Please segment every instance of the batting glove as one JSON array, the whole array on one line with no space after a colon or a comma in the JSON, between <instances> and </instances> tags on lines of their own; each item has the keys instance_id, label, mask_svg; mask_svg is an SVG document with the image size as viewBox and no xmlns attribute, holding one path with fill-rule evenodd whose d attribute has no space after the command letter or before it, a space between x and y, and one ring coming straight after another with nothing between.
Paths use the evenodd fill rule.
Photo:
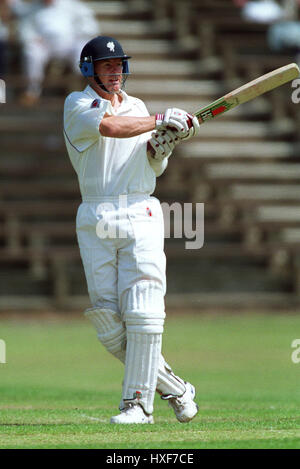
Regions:
<instances>
[{"instance_id":1,"label":"batting glove","mask_svg":"<svg viewBox=\"0 0 300 469\"><path fill-rule=\"evenodd\" d=\"M170 130L164 130L163 129L154 131L151 135L151 139L148 142L147 149L150 153L153 158L158 161L162 161L164 158L168 158L170 156L176 145L176 144L180 142L180 138L177 135L177 133Z\"/></svg>"},{"instance_id":2,"label":"batting glove","mask_svg":"<svg viewBox=\"0 0 300 469\"><path fill-rule=\"evenodd\" d=\"M200 125L197 117L193 116L189 114L190 119L188 122L188 124L190 127L188 135L184 137L181 137L181 141L185 141L189 139L194 136L198 135L200 129Z\"/></svg>"},{"instance_id":3,"label":"batting glove","mask_svg":"<svg viewBox=\"0 0 300 469\"><path fill-rule=\"evenodd\" d=\"M195 135L198 133L199 127L199 123L197 119L183 110L175 108L170 108L166 110L165 114L156 114L156 129L169 129L173 130L177 132L179 138L185 140Z\"/></svg>"}]
</instances>

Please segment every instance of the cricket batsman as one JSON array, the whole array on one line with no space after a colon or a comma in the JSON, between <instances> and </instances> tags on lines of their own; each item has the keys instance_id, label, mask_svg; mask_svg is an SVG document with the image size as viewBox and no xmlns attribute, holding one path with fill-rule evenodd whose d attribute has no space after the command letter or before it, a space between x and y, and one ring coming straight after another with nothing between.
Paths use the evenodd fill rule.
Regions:
<instances>
[{"instance_id":1,"label":"cricket batsman","mask_svg":"<svg viewBox=\"0 0 300 469\"><path fill-rule=\"evenodd\" d=\"M197 414L198 408L194 401L195 389L193 385L176 376L161 354L162 338L165 316L164 298L166 289L163 216L159 201L151 195L154 191L157 177L163 173L167 166L169 158L176 144L198 133L199 125L197 118L180 109L172 108L160 114L150 116L143 102L139 99L128 95L123 88L129 73L129 57L124 52L119 42L112 37L98 36L87 43L81 52L80 69L88 83L84 91L71 93L65 100L64 113L64 137L69 157L78 177L82 199L76 218L76 231L92 306L84 313L95 326L99 340L109 352L124 363L124 376L119 415L111 417L111 423L118 424L153 423L153 403L156 390L168 402L179 422L188 422Z\"/></svg>"}]
</instances>

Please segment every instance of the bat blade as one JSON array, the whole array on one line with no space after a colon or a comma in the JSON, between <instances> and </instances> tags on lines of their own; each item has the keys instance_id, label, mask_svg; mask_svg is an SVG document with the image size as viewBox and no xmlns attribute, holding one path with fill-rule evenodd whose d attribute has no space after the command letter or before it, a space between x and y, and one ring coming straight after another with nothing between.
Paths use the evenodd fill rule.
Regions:
<instances>
[{"instance_id":1,"label":"bat blade","mask_svg":"<svg viewBox=\"0 0 300 469\"><path fill-rule=\"evenodd\" d=\"M227 94L206 106L193 113L198 119L200 124L202 124L206 121L212 119L221 114L241 104L251 100L286 83L298 77L300 73L299 67L294 63L292 63L274 70L251 81Z\"/></svg>"}]
</instances>

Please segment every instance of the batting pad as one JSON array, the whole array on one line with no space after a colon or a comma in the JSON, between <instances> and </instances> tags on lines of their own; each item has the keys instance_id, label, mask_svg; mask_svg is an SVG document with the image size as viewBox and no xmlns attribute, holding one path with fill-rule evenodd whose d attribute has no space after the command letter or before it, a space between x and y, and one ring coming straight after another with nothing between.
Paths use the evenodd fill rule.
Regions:
<instances>
[{"instance_id":1,"label":"batting pad","mask_svg":"<svg viewBox=\"0 0 300 469\"><path fill-rule=\"evenodd\" d=\"M84 312L85 316L89 318L94 325L97 331L98 338L108 351L125 364L126 350L126 332L119 315L114 311L107 309L94 308L96 309L89 309Z\"/></svg>"},{"instance_id":2,"label":"batting pad","mask_svg":"<svg viewBox=\"0 0 300 469\"><path fill-rule=\"evenodd\" d=\"M153 404L157 381L160 356L161 351L162 337L165 314L164 309L164 292L159 282L143 280L135 284L132 288L127 291L126 299L123 303L123 320L125 321L127 332L127 343L123 392L122 396L124 401L138 398L140 404L149 415L153 412Z\"/></svg>"},{"instance_id":3,"label":"batting pad","mask_svg":"<svg viewBox=\"0 0 300 469\"><path fill-rule=\"evenodd\" d=\"M174 374L171 368L165 361L161 354L159 362L159 369L157 383L157 390L161 395L161 399L169 399L175 397L181 396L185 393L186 389L184 382L182 379Z\"/></svg>"},{"instance_id":4,"label":"batting pad","mask_svg":"<svg viewBox=\"0 0 300 469\"><path fill-rule=\"evenodd\" d=\"M161 331L163 333L163 322L160 321L165 318L164 305L164 292L162 286L159 282L144 280L138 282L125 292L122 294L121 304L122 308L121 311L123 319L126 323L126 326L131 325L132 327L136 326L150 324L150 330L153 324L162 324Z\"/></svg>"},{"instance_id":5,"label":"batting pad","mask_svg":"<svg viewBox=\"0 0 300 469\"><path fill-rule=\"evenodd\" d=\"M123 392L122 396L124 401L138 399L139 404L143 407L146 413L151 414L153 411L153 404L156 388L159 362L161 350L162 337L162 333L149 333L149 323L147 326L147 333L137 332L136 330L130 331L131 327L127 326L127 343L124 380L123 385Z\"/></svg>"}]
</instances>

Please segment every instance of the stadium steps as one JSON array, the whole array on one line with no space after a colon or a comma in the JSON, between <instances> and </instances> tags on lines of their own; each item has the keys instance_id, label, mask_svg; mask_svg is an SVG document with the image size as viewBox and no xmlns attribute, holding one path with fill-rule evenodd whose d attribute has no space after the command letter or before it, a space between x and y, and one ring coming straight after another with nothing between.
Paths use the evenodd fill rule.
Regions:
<instances>
[{"instance_id":1,"label":"stadium steps","mask_svg":"<svg viewBox=\"0 0 300 469\"><path fill-rule=\"evenodd\" d=\"M170 29L165 29L164 33L162 33L161 29L156 27L156 23L151 19L142 20L138 21L133 19L111 19L102 18L99 23L99 27L102 35L112 36L121 41L124 39L136 39L143 40L148 37L152 39L161 38L168 38L173 31Z\"/></svg>"},{"instance_id":2,"label":"stadium steps","mask_svg":"<svg viewBox=\"0 0 300 469\"><path fill-rule=\"evenodd\" d=\"M144 76L148 77L153 75L157 78L158 77L165 77L169 78L171 76L175 78L180 77L181 78L195 76L197 72L195 61L191 60L182 60L174 58L175 59L151 60L135 60L130 66L131 73L137 76Z\"/></svg>"},{"instance_id":3,"label":"stadium steps","mask_svg":"<svg viewBox=\"0 0 300 469\"><path fill-rule=\"evenodd\" d=\"M192 98L195 100L204 96L210 98L223 92L223 86L218 80L201 80L193 79L179 80L175 78L170 74L167 80L163 80L158 76L152 79L145 79L141 80L139 76L131 76L126 85L126 89L131 94L136 95L140 95L142 94L159 96L160 98L172 96L172 97L181 96Z\"/></svg>"},{"instance_id":4,"label":"stadium steps","mask_svg":"<svg viewBox=\"0 0 300 469\"><path fill-rule=\"evenodd\" d=\"M175 151L183 157L194 158L210 160L214 159L225 160L242 160L249 159L270 160L270 161L278 159L282 160L291 158L295 154L296 146L289 142L281 141L273 142L264 140L261 135L261 130L267 130L267 126L258 127L252 126L252 132L238 134L234 136L230 135L226 135L226 126L220 126L221 130L216 129L216 136L203 132L197 141L194 141L184 147L183 145ZM242 130L246 127L237 125L237 128ZM203 141L204 138L214 140L212 141ZM231 131L234 132L234 127L232 124ZM241 141L235 142L234 139L240 139ZM246 134L246 139L242 137ZM253 141L249 141L252 136ZM219 138L221 142L216 141ZM263 141L258 141L259 138Z\"/></svg>"},{"instance_id":5,"label":"stadium steps","mask_svg":"<svg viewBox=\"0 0 300 469\"><path fill-rule=\"evenodd\" d=\"M95 15L99 16L99 19L111 17L115 18L121 16L121 17L127 13L127 6L125 2L121 1L103 1L88 1L88 5L93 11Z\"/></svg>"},{"instance_id":6,"label":"stadium steps","mask_svg":"<svg viewBox=\"0 0 300 469\"><path fill-rule=\"evenodd\" d=\"M273 201L278 200L286 199L287 200L300 200L300 185L280 185L276 184L264 185L254 184L250 185L244 184L233 184L229 190L230 196L236 200L244 199L247 200L269 199Z\"/></svg>"},{"instance_id":7,"label":"stadium steps","mask_svg":"<svg viewBox=\"0 0 300 469\"><path fill-rule=\"evenodd\" d=\"M243 236L245 227L243 215L249 208L228 194L232 184L240 182L255 184L261 182L297 185L299 181L300 171L294 146L288 141L295 127L289 116L272 122L273 103L270 95L241 106L210 123L203 125L198 138L185 143L170 164L167 173L158 180L156 196L172 194L176 201L185 200L178 197L190 197L193 202L203 200L199 194L207 195L205 207L207 228L204 247L199 250L187 250L166 239L166 250L168 258L168 286L167 305L186 307L257 306L263 302L270 307L296 303L297 295L290 272L288 276L274 275L268 269L273 253L273 246L261 244L250 246L245 243ZM0 238L2 262L6 262L7 272L18 272L9 289L0 296L0 307L49 308L84 308L89 303L79 253L71 227L79 201L77 189L73 192L72 183L76 178L65 151L61 130L64 97L56 94L65 87L65 82L58 76L48 76L45 84L46 88L38 108L27 110L9 100L0 116L0 126L2 150L9 157L0 162L1 179L6 182L0 190L0 198L4 202L5 209L0 216L0 228L16 230L25 227L15 245L5 245L6 239L2 233ZM218 78L199 79L199 64L191 54L178 53L177 57L173 56L175 33L171 21L164 32L153 21L148 2L140 2L140 6L128 11L122 1L90 2L97 12L102 34L117 35L127 53L133 56L131 75L126 84L127 93L144 99L151 113L162 111L168 107L181 107L192 112L228 92L228 85ZM223 217L226 206L239 205L240 220ZM22 88L22 79L15 74L9 82L15 92ZM10 179L13 184L20 180L20 201L16 200L13 188L6 185ZM230 30L229 20L220 18L217 30ZM20 273L29 275L24 289L19 285ZM236 22L234 30L240 34L242 28ZM27 182L31 185L28 191L21 185ZM66 181L65 192L62 196L62 181ZM33 200L35 196L43 203L37 205ZM36 178L39 184L34 186L32 178ZM226 195L223 201L220 195L223 190ZM267 163L257 162L262 156ZM8 225L7 215L13 216ZM296 162L290 165L291 156Z\"/></svg>"},{"instance_id":8,"label":"stadium steps","mask_svg":"<svg viewBox=\"0 0 300 469\"><path fill-rule=\"evenodd\" d=\"M165 39L152 39L144 38L142 41L134 39L122 39L122 46L127 55L131 56L133 60L146 59L144 58L150 59L156 57L170 58L174 56L174 49L171 42Z\"/></svg>"},{"instance_id":9,"label":"stadium steps","mask_svg":"<svg viewBox=\"0 0 300 469\"><path fill-rule=\"evenodd\" d=\"M215 180L219 184L223 182L225 183L250 180L255 182L263 180L273 182L300 182L300 163L271 163L267 164L258 162L259 163L254 164L246 162L247 163L217 163L207 164L204 169L206 178Z\"/></svg>"}]
</instances>

